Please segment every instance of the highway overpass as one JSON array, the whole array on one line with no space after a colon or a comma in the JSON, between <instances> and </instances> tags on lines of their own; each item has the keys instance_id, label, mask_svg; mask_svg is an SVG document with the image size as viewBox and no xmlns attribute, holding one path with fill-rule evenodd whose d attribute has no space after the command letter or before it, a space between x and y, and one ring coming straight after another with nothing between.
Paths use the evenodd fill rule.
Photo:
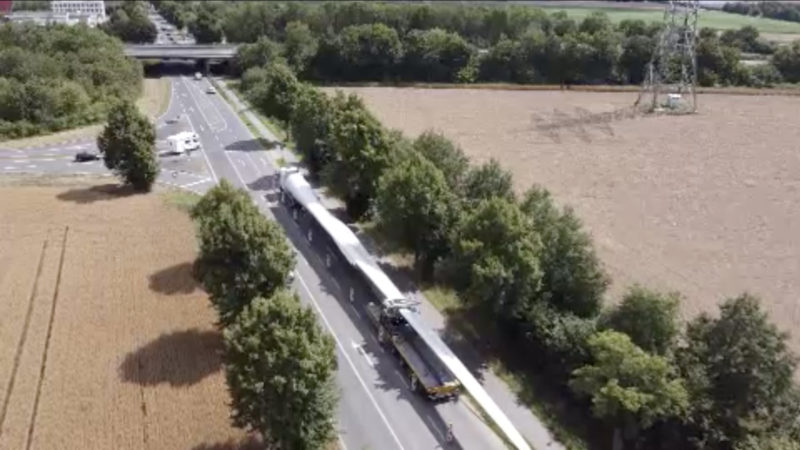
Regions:
<instances>
[{"instance_id":1,"label":"highway overpass","mask_svg":"<svg viewBox=\"0 0 800 450\"><path fill-rule=\"evenodd\" d=\"M204 44L182 45L173 44L169 45L157 45L150 44L146 45L126 45L123 53L127 56L140 59L184 59L207 60L227 60L231 59L235 56L238 45L222 44Z\"/></svg>"}]
</instances>

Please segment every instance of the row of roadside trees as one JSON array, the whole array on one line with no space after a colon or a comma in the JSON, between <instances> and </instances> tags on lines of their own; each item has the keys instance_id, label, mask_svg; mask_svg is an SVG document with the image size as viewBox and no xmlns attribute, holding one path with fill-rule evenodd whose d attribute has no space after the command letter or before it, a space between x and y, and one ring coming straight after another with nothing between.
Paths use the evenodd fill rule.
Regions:
<instances>
[{"instance_id":1,"label":"row of roadside trees","mask_svg":"<svg viewBox=\"0 0 800 450\"><path fill-rule=\"evenodd\" d=\"M562 83L567 84L627 84L640 83L657 41L660 24L627 19L615 25L604 13L595 13L578 22L563 12L548 13L544 10L525 6L502 6L359 2L177 2L166 0L154 2L166 18L179 26L187 26L200 42L218 42L225 38L228 42L251 43L266 39L285 47L285 53L300 78L324 82L359 81ZM798 57L779 48L782 57L769 58L776 48L760 38L753 27L721 33L708 29L701 33L697 51L699 81L703 86L726 85L769 86L784 80L793 81L800 75L786 60L796 61ZM766 64L752 66L740 64L742 53L763 53L769 59Z\"/></svg>"},{"instance_id":2,"label":"row of roadside trees","mask_svg":"<svg viewBox=\"0 0 800 450\"><path fill-rule=\"evenodd\" d=\"M792 377L796 360L786 347L786 337L769 322L756 297L746 294L722 301L719 317L703 315L684 325L677 317L680 295L633 286L615 308L602 305L609 280L580 221L571 209L557 206L546 189L534 185L520 196L512 188L512 176L495 161L472 167L462 151L442 134L429 131L412 140L383 127L357 96L338 93L332 97L297 79L292 69L278 58L244 71L240 85L253 106L287 126L312 175L343 200L352 218L374 220L385 237L412 254L423 281L450 285L458 291L463 305L487 319L518 360L538 361L530 370L547 377L548 387L568 397L571 412L588 417L591 440L645 448L796 448L800 439L800 398Z\"/></svg>"},{"instance_id":3,"label":"row of roadside trees","mask_svg":"<svg viewBox=\"0 0 800 450\"><path fill-rule=\"evenodd\" d=\"M223 357L226 380L231 397L232 421L235 426L258 433L268 448L295 449L324 449L336 437L334 417L337 398L334 382L336 363L333 340L322 330L310 308L301 305L297 296L287 288L295 262L294 254L278 224L264 217L245 191L234 188L224 180L204 195L190 213L195 222L199 253L194 265L195 277L201 282L218 314L218 323L223 335Z\"/></svg>"}]
</instances>

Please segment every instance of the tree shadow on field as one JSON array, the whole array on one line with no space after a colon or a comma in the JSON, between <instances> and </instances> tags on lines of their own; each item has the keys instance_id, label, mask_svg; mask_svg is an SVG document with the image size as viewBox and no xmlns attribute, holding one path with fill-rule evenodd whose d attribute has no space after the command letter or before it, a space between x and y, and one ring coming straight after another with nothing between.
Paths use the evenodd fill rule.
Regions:
<instances>
[{"instance_id":1,"label":"tree shadow on field","mask_svg":"<svg viewBox=\"0 0 800 450\"><path fill-rule=\"evenodd\" d=\"M200 287L193 275L193 262L186 262L168 267L155 272L149 276L149 288L153 291L169 295L182 294L188 294L193 292Z\"/></svg>"},{"instance_id":2,"label":"tree shadow on field","mask_svg":"<svg viewBox=\"0 0 800 450\"><path fill-rule=\"evenodd\" d=\"M222 346L221 334L217 331L191 329L161 335L155 340L128 354L119 368L122 380L146 386L153 386L162 383L167 383L175 387L192 385L221 369L220 353Z\"/></svg>"},{"instance_id":3,"label":"tree shadow on field","mask_svg":"<svg viewBox=\"0 0 800 450\"><path fill-rule=\"evenodd\" d=\"M105 184L82 188L71 189L55 195L59 200L72 202L80 204L86 204L93 203L97 201L107 201L130 196L140 193L132 187L128 185L108 184Z\"/></svg>"},{"instance_id":4,"label":"tree shadow on field","mask_svg":"<svg viewBox=\"0 0 800 450\"><path fill-rule=\"evenodd\" d=\"M250 152L255 151L271 150L280 146L282 144L278 141L273 141L262 138L255 139L250 139L237 141L225 146L225 150L234 151Z\"/></svg>"},{"instance_id":5,"label":"tree shadow on field","mask_svg":"<svg viewBox=\"0 0 800 450\"><path fill-rule=\"evenodd\" d=\"M266 448L263 442L258 438L254 436L249 436L240 440L230 439L224 442L210 443L204 443L191 448L191 450L261 450Z\"/></svg>"}]
</instances>

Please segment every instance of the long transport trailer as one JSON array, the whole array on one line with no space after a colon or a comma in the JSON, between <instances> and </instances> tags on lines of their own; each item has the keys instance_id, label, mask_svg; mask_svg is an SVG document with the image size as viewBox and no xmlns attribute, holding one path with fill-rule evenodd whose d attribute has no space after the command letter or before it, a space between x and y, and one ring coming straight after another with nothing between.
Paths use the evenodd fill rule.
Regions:
<instances>
[{"instance_id":1,"label":"long transport trailer","mask_svg":"<svg viewBox=\"0 0 800 450\"><path fill-rule=\"evenodd\" d=\"M337 247L340 253L356 271L380 300L380 305L371 301L367 306L367 314L378 334L379 342L390 349L407 372L411 389L424 395L433 400L439 400L456 398L459 392L460 383L430 349L413 328L409 326L397 311L399 307L412 307L382 270L374 264L356 236L346 225L337 219L318 202L311 187L297 171L282 170L280 184L284 189L281 193L283 202L294 208L303 208L303 212L311 215Z\"/></svg>"},{"instance_id":2,"label":"long transport trailer","mask_svg":"<svg viewBox=\"0 0 800 450\"><path fill-rule=\"evenodd\" d=\"M367 306L368 316L384 342L396 349L402 364L409 368L412 384L434 399L455 397L462 385L483 410L495 423L511 443L520 450L529 450L529 445L471 373L432 329L424 324L412 301L408 300L377 265L352 231L328 211L320 202L309 183L296 167L282 167L279 176L280 200L295 211L300 209L311 216L333 242L341 255L363 278L379 300L379 305L371 301Z\"/></svg>"}]
</instances>

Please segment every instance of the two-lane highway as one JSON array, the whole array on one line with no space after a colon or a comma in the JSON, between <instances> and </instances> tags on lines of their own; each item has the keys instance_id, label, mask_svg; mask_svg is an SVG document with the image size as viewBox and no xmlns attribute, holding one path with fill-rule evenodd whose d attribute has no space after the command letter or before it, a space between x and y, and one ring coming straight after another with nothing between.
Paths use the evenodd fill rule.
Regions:
<instances>
[{"instance_id":1,"label":"two-lane highway","mask_svg":"<svg viewBox=\"0 0 800 450\"><path fill-rule=\"evenodd\" d=\"M226 179L234 185L246 189L264 214L281 224L298 253L295 284L302 301L311 305L336 342L339 366L337 380L340 391L340 403L338 416L340 445L347 449L418 449L451 448L487 449L504 448L504 444L481 419L480 415L463 399L456 402L434 404L410 391L407 379L394 356L380 346L363 310L364 304L372 299L368 290L358 280L344 262L338 260L323 236L303 216L295 219L276 201L276 165L220 94L208 94L209 81L181 77L171 79L174 92L172 108L186 113L192 127L200 136L203 157L214 179ZM447 427L451 426L456 442L446 443ZM350 298L351 287L354 295Z\"/></svg>"}]
</instances>

